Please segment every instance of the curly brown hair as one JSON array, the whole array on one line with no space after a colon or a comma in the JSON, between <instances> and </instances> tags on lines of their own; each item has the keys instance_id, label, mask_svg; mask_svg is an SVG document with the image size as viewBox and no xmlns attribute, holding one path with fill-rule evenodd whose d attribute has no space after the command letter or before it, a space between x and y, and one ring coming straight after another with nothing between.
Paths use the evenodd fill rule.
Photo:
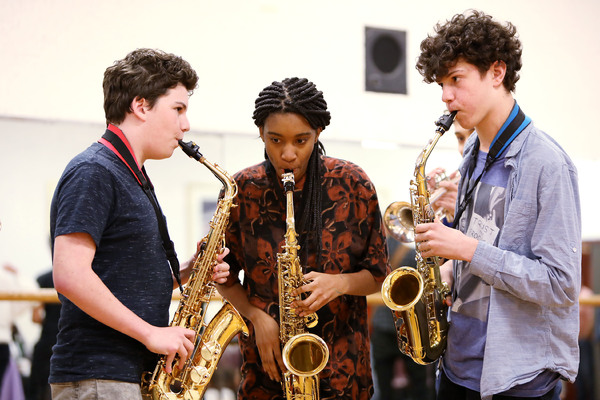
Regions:
<instances>
[{"instance_id":1,"label":"curly brown hair","mask_svg":"<svg viewBox=\"0 0 600 400\"><path fill-rule=\"evenodd\" d=\"M153 49L141 48L130 52L124 59L115 61L113 65L106 69L103 82L105 118L107 123L119 124L123 121L130 110L130 104L136 97L145 99L152 109L158 98L181 83L190 93L197 87L198 77L195 71L188 62L176 55Z\"/></svg>"},{"instance_id":2,"label":"curly brown hair","mask_svg":"<svg viewBox=\"0 0 600 400\"><path fill-rule=\"evenodd\" d=\"M476 10L470 10L462 14L458 14L444 24L436 23L434 36L430 35L422 41L420 47L421 51L416 67L427 83L437 82L447 75L448 71L459 59L467 62L477 67L481 74L485 73L495 61L503 61L506 65L506 72L503 85L510 92L515 91L515 85L519 78L518 72L522 66L521 56L522 48L515 26L509 22L502 24L493 20L491 16Z\"/></svg>"}]
</instances>

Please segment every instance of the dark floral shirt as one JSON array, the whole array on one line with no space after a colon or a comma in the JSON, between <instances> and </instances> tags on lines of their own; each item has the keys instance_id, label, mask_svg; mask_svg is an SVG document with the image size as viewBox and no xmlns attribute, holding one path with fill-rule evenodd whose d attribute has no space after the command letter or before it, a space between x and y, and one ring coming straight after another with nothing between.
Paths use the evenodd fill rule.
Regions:
<instances>
[{"instance_id":1,"label":"dark floral shirt","mask_svg":"<svg viewBox=\"0 0 600 400\"><path fill-rule=\"evenodd\" d=\"M381 283L388 272L387 257L381 214L375 188L363 170L353 163L329 157L322 157L323 175L321 186L322 216L321 266L315 266L317 258L313 252L309 255L305 273L313 271L335 274L357 272L366 268ZM267 161L245 169L235 175L238 188L237 207L232 208L226 242L231 251L226 260L230 264L231 273L227 286L238 282L238 271L244 271L243 286L246 290L250 303L262 309L279 322L277 253L281 252L286 228L285 199L280 181L273 182L273 174L266 174ZM369 399L373 392L371 369L366 296L343 295L318 310L318 325L308 331L322 337L329 347L330 356L328 364L319 375L321 399ZM281 384L271 380L262 368L252 325L248 320L249 338L239 337L243 356L242 379L239 390L239 399L281 399L283 395ZM302 190L296 189L294 195L295 217L297 227L302 203Z\"/></svg>"}]
</instances>

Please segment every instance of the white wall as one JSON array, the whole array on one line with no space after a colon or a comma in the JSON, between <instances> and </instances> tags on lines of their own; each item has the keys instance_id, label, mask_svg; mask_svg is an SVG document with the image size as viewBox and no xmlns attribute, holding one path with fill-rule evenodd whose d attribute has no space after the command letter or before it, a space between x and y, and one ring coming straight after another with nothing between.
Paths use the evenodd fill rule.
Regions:
<instances>
[{"instance_id":1,"label":"white wall","mask_svg":"<svg viewBox=\"0 0 600 400\"><path fill-rule=\"evenodd\" d=\"M426 85L414 67L421 41L436 23L474 6L502 19L515 23L524 46L523 67L515 98L537 125L555 137L581 167L584 220L584 238L600 238L600 226L595 208L595 175L600 159L594 94L600 92L600 82L592 75L600 61L600 28L595 25L600 3L594 0L440 1L416 2L384 0L308 0L301 2L268 0L178 1L141 0L89 2L72 0L0 2L0 214L0 264L10 262L32 277L49 267L48 230L48 208L53 187L69 159L99 137L103 130L101 78L106 67L136 47L158 48L184 56L199 72L200 84L191 100L189 116L193 131L189 136L199 143L206 157L232 172L262 159L262 147L250 118L257 92L272 81L291 76L307 76L324 92L334 119L322 136L329 155L353 160L367 171L378 189L383 209L393 200L408 200L408 187L416 155L433 134L433 123L444 109L437 85ZM147 167L154 182L180 255L188 255L200 231L195 205L199 197L216 196L220 183L203 167L179 153L169 160L149 163ZM364 91L364 26L407 30L409 95L378 94ZM452 133L442 138L427 165L453 169L458 161ZM360 147L360 141L366 137L388 143L385 149Z\"/></svg>"}]
</instances>

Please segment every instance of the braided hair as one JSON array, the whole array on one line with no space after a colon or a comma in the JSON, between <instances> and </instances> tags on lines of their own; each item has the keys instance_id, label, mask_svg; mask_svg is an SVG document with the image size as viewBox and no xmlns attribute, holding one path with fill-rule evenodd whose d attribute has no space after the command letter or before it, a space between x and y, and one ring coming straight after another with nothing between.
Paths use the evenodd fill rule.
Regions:
<instances>
[{"instance_id":1,"label":"braided hair","mask_svg":"<svg viewBox=\"0 0 600 400\"><path fill-rule=\"evenodd\" d=\"M272 113L295 113L303 116L313 129L324 129L330 122L331 118L322 92L317 89L315 84L304 78L287 78L280 82L276 81L262 90L255 102L255 109L253 115L254 122L259 127L264 126L266 120ZM305 263L308 257L310 244L312 243L317 257L317 267L320 263L321 255L322 224L321 217L322 208L321 199L321 179L322 175L320 157L326 153L323 144L318 140L309 159L306 174L306 179L303 189L302 196L304 200L298 227L300 235L300 247L304 250L301 255ZM270 167L267 172L275 175L274 179L277 179L274 168ZM265 158L268 162L268 157L265 149Z\"/></svg>"}]
</instances>

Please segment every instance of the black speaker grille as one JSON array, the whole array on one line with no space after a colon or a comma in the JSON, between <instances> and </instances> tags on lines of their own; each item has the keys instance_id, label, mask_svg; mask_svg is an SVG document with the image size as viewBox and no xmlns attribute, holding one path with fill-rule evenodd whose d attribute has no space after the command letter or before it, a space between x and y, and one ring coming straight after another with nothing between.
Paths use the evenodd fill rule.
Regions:
<instances>
[{"instance_id":1,"label":"black speaker grille","mask_svg":"<svg viewBox=\"0 0 600 400\"><path fill-rule=\"evenodd\" d=\"M372 57L375 64L383 73L390 73L398 67L401 60L401 50L397 40L388 35L380 35L375 41L372 48Z\"/></svg>"},{"instance_id":2,"label":"black speaker grille","mask_svg":"<svg viewBox=\"0 0 600 400\"><path fill-rule=\"evenodd\" d=\"M367 91L392 93L407 94L406 39L406 32L404 31L365 27L365 87Z\"/></svg>"}]
</instances>

